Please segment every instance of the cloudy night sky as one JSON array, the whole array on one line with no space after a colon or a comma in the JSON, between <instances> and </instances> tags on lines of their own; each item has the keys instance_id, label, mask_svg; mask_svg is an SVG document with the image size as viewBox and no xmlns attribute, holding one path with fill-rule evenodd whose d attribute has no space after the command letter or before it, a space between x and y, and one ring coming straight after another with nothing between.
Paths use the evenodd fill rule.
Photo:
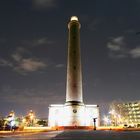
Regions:
<instances>
[{"instance_id":1,"label":"cloudy night sky","mask_svg":"<svg viewBox=\"0 0 140 140\"><path fill-rule=\"evenodd\" d=\"M134 101L140 99L140 18L140 0L0 0L0 115L6 116L10 110L14 110L17 115L24 115L31 109L36 112L36 115L40 117L47 117L49 104L65 103L66 85L66 76L68 33L67 25L71 16L75 15L78 16L81 26L81 48L82 62L83 84L84 103L89 104L98 104L104 113L110 103L115 100L120 101Z\"/></svg>"}]
</instances>

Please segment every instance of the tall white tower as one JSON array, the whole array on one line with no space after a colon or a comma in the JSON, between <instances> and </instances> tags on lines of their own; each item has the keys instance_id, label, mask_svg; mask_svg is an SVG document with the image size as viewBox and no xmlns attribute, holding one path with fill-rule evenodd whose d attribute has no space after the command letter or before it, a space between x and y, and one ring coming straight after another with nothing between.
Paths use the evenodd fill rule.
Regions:
<instances>
[{"instance_id":1,"label":"tall white tower","mask_svg":"<svg viewBox=\"0 0 140 140\"><path fill-rule=\"evenodd\" d=\"M67 79L66 96L66 103L71 102L72 104L72 102L76 103L77 102L81 103L83 102L82 87L82 81L81 64L80 46L80 26L81 26L79 22L77 17L76 16L72 16L69 23L68 24L69 33L68 40L68 54L67 71Z\"/></svg>"},{"instance_id":2,"label":"tall white tower","mask_svg":"<svg viewBox=\"0 0 140 140\"><path fill-rule=\"evenodd\" d=\"M94 126L95 123L97 127L98 125L99 127L99 109L97 105L85 105L83 102L82 83L82 77L81 62L80 43L80 28L81 26L77 16L72 16L68 24L68 53L67 72L66 91L66 100L65 104L57 105L58 104L53 104L49 106L49 113L48 122L49 126L54 127L62 127L60 126L67 127L83 127L85 128L90 126L90 127ZM92 121L96 119L96 123Z\"/></svg>"}]
</instances>

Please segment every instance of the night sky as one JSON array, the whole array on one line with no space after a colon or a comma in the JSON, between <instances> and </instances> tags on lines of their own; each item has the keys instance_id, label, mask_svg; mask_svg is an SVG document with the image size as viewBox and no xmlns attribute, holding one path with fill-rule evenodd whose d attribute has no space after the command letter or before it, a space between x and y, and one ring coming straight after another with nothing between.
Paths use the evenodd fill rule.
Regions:
<instances>
[{"instance_id":1,"label":"night sky","mask_svg":"<svg viewBox=\"0 0 140 140\"><path fill-rule=\"evenodd\" d=\"M61 104L65 103L66 85L67 46L68 42L68 29L67 25L72 15L78 16L81 26L81 50L82 62L83 84L83 89L84 103L89 104L98 104L100 107L103 114L106 111L109 104L113 101L134 101L140 99L140 32L140 19L140 0L0 0L0 115L6 116L10 110L14 110L17 115L24 115L31 109L36 112L37 117L47 117L49 104Z\"/></svg>"}]
</instances>

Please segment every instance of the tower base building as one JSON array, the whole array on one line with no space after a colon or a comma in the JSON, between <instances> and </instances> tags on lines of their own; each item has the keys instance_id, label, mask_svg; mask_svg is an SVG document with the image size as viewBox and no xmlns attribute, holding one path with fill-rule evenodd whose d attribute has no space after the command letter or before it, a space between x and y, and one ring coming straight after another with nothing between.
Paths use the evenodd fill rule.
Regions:
<instances>
[{"instance_id":1,"label":"tower base building","mask_svg":"<svg viewBox=\"0 0 140 140\"><path fill-rule=\"evenodd\" d=\"M67 104L56 105L58 104L53 104L49 106L49 112L48 125L51 127L62 127L60 126L69 127L67 126L74 127L94 127L94 126L98 127L99 125L99 109L98 105L93 105L75 104L69 104L65 103ZM96 120L95 122L93 121Z\"/></svg>"}]
</instances>

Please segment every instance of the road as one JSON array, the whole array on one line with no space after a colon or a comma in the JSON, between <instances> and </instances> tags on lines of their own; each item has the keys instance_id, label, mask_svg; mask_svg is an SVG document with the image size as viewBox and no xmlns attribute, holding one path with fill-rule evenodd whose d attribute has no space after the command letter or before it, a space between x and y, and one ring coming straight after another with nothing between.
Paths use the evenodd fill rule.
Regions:
<instances>
[{"instance_id":1,"label":"road","mask_svg":"<svg viewBox=\"0 0 140 140\"><path fill-rule=\"evenodd\" d=\"M29 133L19 133L21 134L15 133L17 132L7 135L0 135L0 140L51 140L49 139L53 138L60 133L62 133L62 131L53 131L49 132L43 132Z\"/></svg>"},{"instance_id":2,"label":"road","mask_svg":"<svg viewBox=\"0 0 140 140\"><path fill-rule=\"evenodd\" d=\"M68 130L66 131L57 131L47 132L43 132L32 134L21 134L15 135L17 134L10 136L10 135L8 136L0 137L0 140L139 140L140 138L140 131L97 131L75 130L71 131L73 130L68 131Z\"/></svg>"}]
</instances>

